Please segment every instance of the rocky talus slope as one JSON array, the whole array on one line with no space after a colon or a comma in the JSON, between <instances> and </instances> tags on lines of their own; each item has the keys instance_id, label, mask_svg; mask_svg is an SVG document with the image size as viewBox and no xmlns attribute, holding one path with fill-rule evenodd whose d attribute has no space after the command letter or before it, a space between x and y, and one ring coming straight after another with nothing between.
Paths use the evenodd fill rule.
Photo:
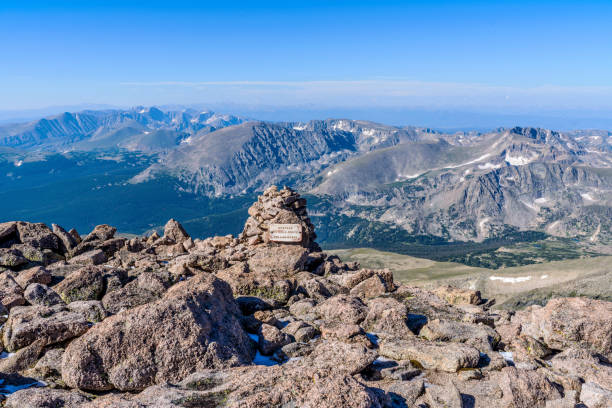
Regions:
<instances>
[{"instance_id":1,"label":"rocky talus slope","mask_svg":"<svg viewBox=\"0 0 612 408\"><path fill-rule=\"evenodd\" d=\"M243 231L238 237L220 236L194 241L174 219L166 224L164 233L130 239L115 237L115 228L102 224L84 237L55 225L14 222L0 224L0 399L6 408L63 407L429 407L543 408L564 407L611 408L612 401L612 303L582 298L553 299L544 307L533 307L514 313L489 309L494 301L482 299L479 292L443 287L433 291L395 283L391 271L362 269L320 251L302 198L292 190L268 188L251 208ZM270 224L298 224L303 236L301 242L282 244L270 233Z\"/></svg>"}]
</instances>

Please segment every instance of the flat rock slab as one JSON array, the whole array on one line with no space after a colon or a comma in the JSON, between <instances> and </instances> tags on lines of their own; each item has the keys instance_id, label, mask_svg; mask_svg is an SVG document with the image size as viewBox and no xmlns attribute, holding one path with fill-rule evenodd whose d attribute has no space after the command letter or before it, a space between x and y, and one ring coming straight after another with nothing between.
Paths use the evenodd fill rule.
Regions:
<instances>
[{"instance_id":1,"label":"flat rock slab","mask_svg":"<svg viewBox=\"0 0 612 408\"><path fill-rule=\"evenodd\" d=\"M89 325L85 319L80 314L69 311L65 306L59 305L53 306L21 306L11 309L8 319L3 329L3 342L7 350L11 352L15 351L32 343L36 340L40 340L46 345L57 343L79 336L84 333L89 329Z\"/></svg>"},{"instance_id":2,"label":"flat rock slab","mask_svg":"<svg viewBox=\"0 0 612 408\"><path fill-rule=\"evenodd\" d=\"M417 366L427 369L451 372L456 372L460 369L465 368L473 368L477 367L480 359L480 353L476 348L460 344L452 343L430 342L413 339L411 340L396 340L384 341L379 344L379 351L380 355L399 361L402 360L408 360Z\"/></svg>"}]
</instances>

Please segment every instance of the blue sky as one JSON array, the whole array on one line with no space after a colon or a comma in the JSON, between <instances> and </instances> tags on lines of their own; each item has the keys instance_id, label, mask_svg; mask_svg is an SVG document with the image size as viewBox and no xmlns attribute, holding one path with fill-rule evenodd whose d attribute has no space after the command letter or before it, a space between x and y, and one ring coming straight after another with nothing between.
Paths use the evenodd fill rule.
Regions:
<instances>
[{"instance_id":1,"label":"blue sky","mask_svg":"<svg viewBox=\"0 0 612 408\"><path fill-rule=\"evenodd\" d=\"M508 112L563 111L597 112L612 117L612 2L542 1L537 2L415 1L208 2L204 1L23 1L2 0L0 10L0 110L15 110L89 103L125 106L158 104L229 104L276 107L294 106L459 109Z\"/></svg>"}]
</instances>

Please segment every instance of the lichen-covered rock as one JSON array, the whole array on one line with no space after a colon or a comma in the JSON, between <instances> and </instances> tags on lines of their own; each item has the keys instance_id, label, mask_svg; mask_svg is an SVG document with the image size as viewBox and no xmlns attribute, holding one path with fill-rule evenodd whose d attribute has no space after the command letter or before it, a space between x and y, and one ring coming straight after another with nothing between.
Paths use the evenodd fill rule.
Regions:
<instances>
[{"instance_id":1,"label":"lichen-covered rock","mask_svg":"<svg viewBox=\"0 0 612 408\"><path fill-rule=\"evenodd\" d=\"M74 301L67 305L68 309L83 316L88 322L93 323L98 323L105 319L108 314L104 308L101 302L96 300L90 300L88 301Z\"/></svg>"},{"instance_id":2,"label":"lichen-covered rock","mask_svg":"<svg viewBox=\"0 0 612 408\"><path fill-rule=\"evenodd\" d=\"M37 223L17 222L17 233L19 237L19 241L24 244L26 244L38 249L49 249L55 251L60 251L60 240L52 231L49 227L42 223Z\"/></svg>"},{"instance_id":3,"label":"lichen-covered rock","mask_svg":"<svg viewBox=\"0 0 612 408\"><path fill-rule=\"evenodd\" d=\"M24 297L29 304L34 305L47 306L51 306L59 304L64 304L63 300L60 297L57 293L47 286L37 283L32 283L25 289L24 293Z\"/></svg>"},{"instance_id":4,"label":"lichen-covered rock","mask_svg":"<svg viewBox=\"0 0 612 408\"><path fill-rule=\"evenodd\" d=\"M437 385L432 385L426 388L426 394L428 398L430 407L433 408L463 408L463 403L461 395L457 388L452 382L449 382L443 386Z\"/></svg>"},{"instance_id":5,"label":"lichen-covered rock","mask_svg":"<svg viewBox=\"0 0 612 408\"><path fill-rule=\"evenodd\" d=\"M104 293L105 286L104 279L104 271L101 267L90 266L84 267L70 274L61 282L53 287L54 289L66 303L70 303L74 301L83 300L97 300L101 299Z\"/></svg>"},{"instance_id":6,"label":"lichen-covered rock","mask_svg":"<svg viewBox=\"0 0 612 408\"><path fill-rule=\"evenodd\" d=\"M257 366L243 367L226 370L212 370L197 372L184 379L178 386L160 385L148 388L138 395L112 395L94 400L85 408L122 407L173 407L198 406L209 407L222 406L231 408L248 407L256 408L275 407L334 408L340 407L355 408L381 408L382 404L375 392L355 379L353 375L358 373L374 361L376 355L361 346L332 342L318 346L310 355L300 360L274 367Z\"/></svg>"},{"instance_id":7,"label":"lichen-covered rock","mask_svg":"<svg viewBox=\"0 0 612 408\"><path fill-rule=\"evenodd\" d=\"M57 379L61 378L61 365L64 348L54 348L45 352L43 356L38 360L32 369L26 372L27 376L32 376L36 378L51 379Z\"/></svg>"},{"instance_id":8,"label":"lichen-covered rock","mask_svg":"<svg viewBox=\"0 0 612 408\"><path fill-rule=\"evenodd\" d=\"M378 275L374 275L358 284L350 290L350 294L356 296L364 298L374 298L382 295L387 292L387 286L385 281Z\"/></svg>"},{"instance_id":9,"label":"lichen-covered rock","mask_svg":"<svg viewBox=\"0 0 612 408\"><path fill-rule=\"evenodd\" d=\"M29 260L25 258L21 252L16 249L12 248L0 248L0 267L5 267L11 269L16 269L24 265L28 264Z\"/></svg>"},{"instance_id":10,"label":"lichen-covered rock","mask_svg":"<svg viewBox=\"0 0 612 408\"><path fill-rule=\"evenodd\" d=\"M160 300L107 318L82 336L69 344L64 354L62 368L62 376L65 383L72 387L90 390L108 390L114 388L127 391L140 390L158 383L179 381L193 371L208 368L219 368L250 363L252 354L251 343L238 321L239 310L227 284L208 274L203 274L172 287Z\"/></svg>"}]
</instances>

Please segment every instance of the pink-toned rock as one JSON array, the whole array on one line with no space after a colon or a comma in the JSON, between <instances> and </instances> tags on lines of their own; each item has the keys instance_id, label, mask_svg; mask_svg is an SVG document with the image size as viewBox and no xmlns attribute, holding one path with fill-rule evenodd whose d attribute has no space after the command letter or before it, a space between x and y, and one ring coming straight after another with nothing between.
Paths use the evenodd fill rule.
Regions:
<instances>
[{"instance_id":1,"label":"pink-toned rock","mask_svg":"<svg viewBox=\"0 0 612 408\"><path fill-rule=\"evenodd\" d=\"M292 341L289 335L280 331L279 329L271 325L265 323L261 325L259 333L259 348L263 355L269 355L273 353L285 345L291 343Z\"/></svg>"},{"instance_id":2,"label":"pink-toned rock","mask_svg":"<svg viewBox=\"0 0 612 408\"><path fill-rule=\"evenodd\" d=\"M87 331L89 326L83 317L79 314L68 311L66 307L62 305L48 306L21 306L11 309L8 319L3 328L3 342L8 351L15 351L32 343L37 340L41 340L46 345L62 342L80 335Z\"/></svg>"},{"instance_id":3,"label":"pink-toned rock","mask_svg":"<svg viewBox=\"0 0 612 408\"><path fill-rule=\"evenodd\" d=\"M573 347L581 347L599 353L612 360L612 302L582 298L559 298L550 300L545 307L532 306L524 311L517 312L512 321L520 324L522 333L543 341L549 348L561 350Z\"/></svg>"},{"instance_id":4,"label":"pink-toned rock","mask_svg":"<svg viewBox=\"0 0 612 408\"><path fill-rule=\"evenodd\" d=\"M15 277L15 281L24 289L31 283L37 283L45 285L49 285L52 281L52 277L50 273L45 269L39 266L20 271L18 275Z\"/></svg>"},{"instance_id":5,"label":"pink-toned rock","mask_svg":"<svg viewBox=\"0 0 612 408\"><path fill-rule=\"evenodd\" d=\"M385 282L379 275L375 275L357 284L352 290L351 288L350 294L354 296L358 296L364 298L372 298L377 297L384 294L387 290Z\"/></svg>"},{"instance_id":6,"label":"pink-toned rock","mask_svg":"<svg viewBox=\"0 0 612 408\"><path fill-rule=\"evenodd\" d=\"M379 345L379 354L398 361L403 360L407 360L417 362L422 367L426 369L437 370L454 373L463 368L473 368L477 367L480 359L480 352L475 348L461 344L437 342L430 342L414 339L405 340L403 339L396 339L392 340L383 340Z\"/></svg>"},{"instance_id":7,"label":"pink-toned rock","mask_svg":"<svg viewBox=\"0 0 612 408\"><path fill-rule=\"evenodd\" d=\"M367 304L368 312L362 326L369 332L375 333L381 337L407 338L415 336L408 327L406 323L408 312L407 307L402 303L392 298L385 297L383 298L377 298L369 300Z\"/></svg>"},{"instance_id":8,"label":"pink-toned rock","mask_svg":"<svg viewBox=\"0 0 612 408\"><path fill-rule=\"evenodd\" d=\"M443 287L436 288L433 292L440 298L445 300L449 303L458 305L463 304L467 304L476 305L481 302L481 295L480 291L465 289L456 288L451 286L441 286Z\"/></svg>"},{"instance_id":9,"label":"pink-toned rock","mask_svg":"<svg viewBox=\"0 0 612 408\"><path fill-rule=\"evenodd\" d=\"M16 306L24 305L26 302L23 296L23 288L16 282L12 273L8 272L2 272L0 275L0 302L6 309L10 309Z\"/></svg>"},{"instance_id":10,"label":"pink-toned rock","mask_svg":"<svg viewBox=\"0 0 612 408\"><path fill-rule=\"evenodd\" d=\"M344 324L359 324L364 320L368 312L367 307L359 297L347 295L337 295L326 300L316 306L316 311L324 320L340 322Z\"/></svg>"},{"instance_id":11,"label":"pink-toned rock","mask_svg":"<svg viewBox=\"0 0 612 408\"><path fill-rule=\"evenodd\" d=\"M28 388L18 391L10 395L6 401L5 408L75 408L84 407L82 406L92 399L76 391L44 388Z\"/></svg>"},{"instance_id":12,"label":"pink-toned rock","mask_svg":"<svg viewBox=\"0 0 612 408\"><path fill-rule=\"evenodd\" d=\"M158 301L132 309L108 318L93 327L84 335L69 344L63 356L62 378L69 387L91 390L108 390L114 388L127 391L141 390L156 383L177 382L194 371L209 368L220 368L250 363L252 354L251 343L238 321L239 310L226 283L208 274L203 274L174 286Z\"/></svg>"},{"instance_id":13,"label":"pink-toned rock","mask_svg":"<svg viewBox=\"0 0 612 408\"><path fill-rule=\"evenodd\" d=\"M164 228L164 237L169 238L178 244L182 244L182 243L190 238L189 234L185 230L181 224L177 221L171 218L166 224Z\"/></svg>"},{"instance_id":14,"label":"pink-toned rock","mask_svg":"<svg viewBox=\"0 0 612 408\"><path fill-rule=\"evenodd\" d=\"M499 372L494 372L494 378L498 383L503 393L503 397L500 406L521 408L544 407L547 401L556 400L562 398L562 396L554 385L543 375L537 371L527 370L521 370L514 367L505 367Z\"/></svg>"}]
</instances>

